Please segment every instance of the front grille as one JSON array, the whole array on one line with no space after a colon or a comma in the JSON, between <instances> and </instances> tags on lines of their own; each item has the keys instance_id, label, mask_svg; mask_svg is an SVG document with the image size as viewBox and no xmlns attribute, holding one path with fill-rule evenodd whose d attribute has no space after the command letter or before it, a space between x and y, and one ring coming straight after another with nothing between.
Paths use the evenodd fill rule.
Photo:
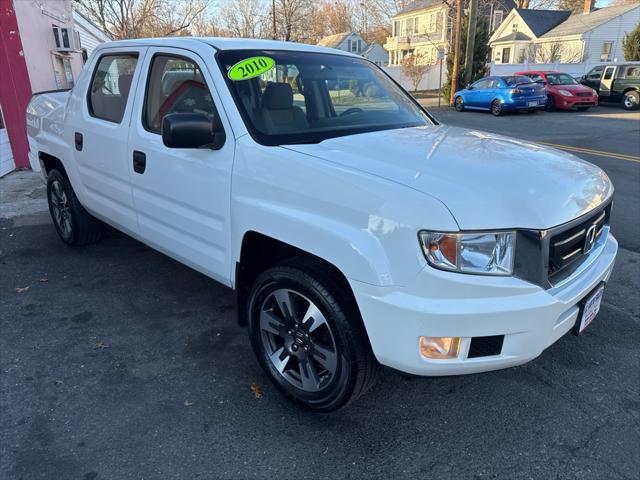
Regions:
<instances>
[{"instance_id":1,"label":"front grille","mask_svg":"<svg viewBox=\"0 0 640 480\"><path fill-rule=\"evenodd\" d=\"M473 337L471 340L470 346L467 358L475 358L500 355L504 340L504 335L497 335L495 336Z\"/></svg>"},{"instance_id":2,"label":"front grille","mask_svg":"<svg viewBox=\"0 0 640 480\"><path fill-rule=\"evenodd\" d=\"M579 92L575 95L579 97L591 97L592 95L592 93L586 92Z\"/></svg>"},{"instance_id":3,"label":"front grille","mask_svg":"<svg viewBox=\"0 0 640 480\"><path fill-rule=\"evenodd\" d=\"M548 278L550 279L558 274L571 265L583 258L590 250L603 232L605 226L609 221L609 213L610 209L606 208L591 215L582 222L566 230L552 236L549 241L549 249Z\"/></svg>"}]
</instances>

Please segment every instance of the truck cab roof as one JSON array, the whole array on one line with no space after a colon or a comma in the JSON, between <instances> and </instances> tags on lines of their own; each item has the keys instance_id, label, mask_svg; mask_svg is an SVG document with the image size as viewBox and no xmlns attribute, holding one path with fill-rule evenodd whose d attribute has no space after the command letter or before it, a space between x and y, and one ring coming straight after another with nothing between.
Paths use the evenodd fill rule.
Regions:
<instances>
[{"instance_id":1,"label":"truck cab roof","mask_svg":"<svg viewBox=\"0 0 640 480\"><path fill-rule=\"evenodd\" d=\"M193 48L207 44L219 51L232 50L282 50L336 54L348 56L358 56L351 53L331 48L284 41L241 38L211 37L161 37L157 38L152 38L124 40L103 43L97 48L106 49L120 47L160 46L164 47Z\"/></svg>"}]
</instances>

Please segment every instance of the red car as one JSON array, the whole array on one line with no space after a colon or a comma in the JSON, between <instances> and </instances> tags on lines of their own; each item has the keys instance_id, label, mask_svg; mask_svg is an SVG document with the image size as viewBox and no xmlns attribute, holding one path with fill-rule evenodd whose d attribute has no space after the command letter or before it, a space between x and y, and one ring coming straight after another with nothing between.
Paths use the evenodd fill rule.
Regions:
<instances>
[{"instance_id":1,"label":"red car","mask_svg":"<svg viewBox=\"0 0 640 480\"><path fill-rule=\"evenodd\" d=\"M544 82L547 90L547 100L546 109L550 111L557 109L563 109L570 110L574 108L581 111L587 110L591 107L598 105L598 95L595 90L579 83L571 76L565 73L549 71L523 71L515 74L527 76L537 82Z\"/></svg>"}]
</instances>

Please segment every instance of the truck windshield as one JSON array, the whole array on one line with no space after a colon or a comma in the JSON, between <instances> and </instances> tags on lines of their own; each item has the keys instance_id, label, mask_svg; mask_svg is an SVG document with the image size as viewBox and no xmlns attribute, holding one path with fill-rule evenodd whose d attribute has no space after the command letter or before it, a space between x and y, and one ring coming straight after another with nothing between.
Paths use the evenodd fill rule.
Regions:
<instances>
[{"instance_id":1,"label":"truck windshield","mask_svg":"<svg viewBox=\"0 0 640 480\"><path fill-rule=\"evenodd\" d=\"M427 114L401 89L373 64L361 58L332 54L286 51L236 50L217 53L217 59L239 110L252 136L260 143L266 145L275 145L305 143L317 143L329 138L373 131L428 125L434 123Z\"/></svg>"}]
</instances>

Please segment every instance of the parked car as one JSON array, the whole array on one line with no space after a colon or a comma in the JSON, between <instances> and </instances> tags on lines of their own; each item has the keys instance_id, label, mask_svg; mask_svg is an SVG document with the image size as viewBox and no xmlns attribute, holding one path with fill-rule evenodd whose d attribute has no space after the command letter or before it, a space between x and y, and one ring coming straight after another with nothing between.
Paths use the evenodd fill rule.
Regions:
<instances>
[{"instance_id":1,"label":"parked car","mask_svg":"<svg viewBox=\"0 0 640 480\"><path fill-rule=\"evenodd\" d=\"M546 86L547 98L546 109L553 112L556 108L570 110L575 108L580 111L585 111L598 104L598 94L594 89L581 84L568 74L560 72L550 71L526 71L516 73L516 75L523 75L529 77L532 81L541 83Z\"/></svg>"},{"instance_id":2,"label":"parked car","mask_svg":"<svg viewBox=\"0 0 640 480\"><path fill-rule=\"evenodd\" d=\"M490 110L494 116L499 116L508 111L525 110L532 113L545 108L547 97L544 85L533 82L529 77L518 75L513 76L493 76L483 78L455 93L454 100L455 109L460 112L467 109Z\"/></svg>"},{"instance_id":3,"label":"parked car","mask_svg":"<svg viewBox=\"0 0 640 480\"><path fill-rule=\"evenodd\" d=\"M640 63L623 63L625 64L603 65L596 66L580 79L581 83L594 89L598 92L600 101L607 102L622 103L623 107L628 110L635 110L640 108Z\"/></svg>"},{"instance_id":4,"label":"parked car","mask_svg":"<svg viewBox=\"0 0 640 480\"><path fill-rule=\"evenodd\" d=\"M482 372L522 364L534 358L569 331L580 333L595 317L616 256L617 244L608 227L614 188L604 171L567 153L497 135L440 124L376 65L361 57L329 48L262 40L176 38L120 41L99 44L71 91L35 94L27 109L30 166L46 179L49 208L57 234L69 246L97 242L103 221L237 291L238 323L246 326L259 363L283 394L312 409L326 412L349 404L372 385L380 365L417 375L449 375ZM338 88L341 80L363 81L370 86L357 95ZM539 88L518 78L510 83L534 92Z\"/></svg>"}]
</instances>

